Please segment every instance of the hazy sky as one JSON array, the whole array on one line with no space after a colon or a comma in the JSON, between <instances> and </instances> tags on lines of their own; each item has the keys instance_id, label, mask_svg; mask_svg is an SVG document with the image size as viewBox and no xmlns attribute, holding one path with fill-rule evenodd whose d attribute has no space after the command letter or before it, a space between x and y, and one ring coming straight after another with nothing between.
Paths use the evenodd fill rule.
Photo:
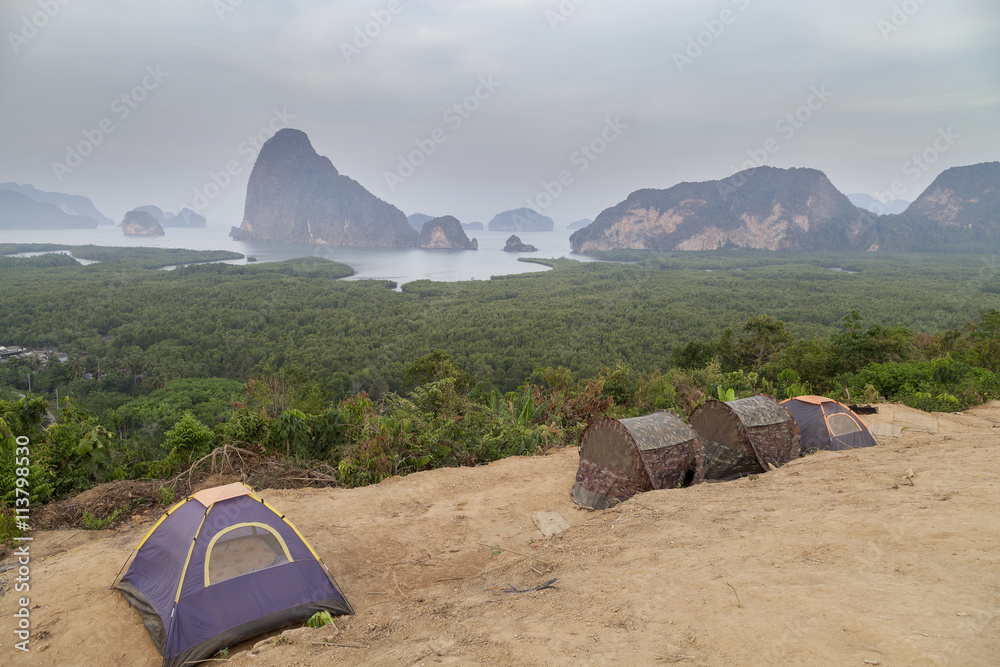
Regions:
<instances>
[{"instance_id":1,"label":"hazy sky","mask_svg":"<svg viewBox=\"0 0 1000 667\"><path fill-rule=\"evenodd\" d=\"M90 197L105 214L118 220L132 207L151 203L173 211L184 205L201 210L212 226L239 225L257 140L284 126L302 129L339 170L403 211L487 221L497 212L534 202L560 226L599 213L637 189L719 178L754 164L819 168L844 192L888 192L913 200L944 168L1000 159L1000 4L995 0L710 0L428 0L3 0L0 4L0 85L0 179Z\"/></svg>"}]
</instances>

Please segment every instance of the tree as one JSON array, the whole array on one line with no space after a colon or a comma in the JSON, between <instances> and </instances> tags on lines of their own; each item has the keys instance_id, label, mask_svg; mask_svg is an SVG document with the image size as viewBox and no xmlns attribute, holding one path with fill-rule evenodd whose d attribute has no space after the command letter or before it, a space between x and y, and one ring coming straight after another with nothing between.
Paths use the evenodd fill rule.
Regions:
<instances>
[{"instance_id":1,"label":"tree","mask_svg":"<svg viewBox=\"0 0 1000 667\"><path fill-rule=\"evenodd\" d=\"M979 365L994 371L1000 370L1000 312L996 308L980 312L980 322L976 324L972 333L973 344L976 360Z\"/></svg>"},{"instance_id":2,"label":"tree","mask_svg":"<svg viewBox=\"0 0 1000 667\"><path fill-rule=\"evenodd\" d=\"M834 334L830 337L832 348L839 363L838 372L854 372L872 363L886 363L907 361L911 356L910 349L913 335L906 327L900 326L889 328L877 324L862 332L860 324L862 318L855 310L844 318L841 332Z\"/></svg>"},{"instance_id":3,"label":"tree","mask_svg":"<svg viewBox=\"0 0 1000 667\"><path fill-rule=\"evenodd\" d=\"M408 389L449 378L454 379L454 389L461 394L466 393L473 384L471 376L455 362L453 358L441 350L437 350L416 360L406 368L403 381L403 386Z\"/></svg>"},{"instance_id":4,"label":"tree","mask_svg":"<svg viewBox=\"0 0 1000 667\"><path fill-rule=\"evenodd\" d=\"M299 409L290 409L281 414L274 424L272 435L279 443L284 443L286 457L291 457L293 445L297 456L300 452L308 444L310 436L310 430L306 415Z\"/></svg>"},{"instance_id":5,"label":"tree","mask_svg":"<svg viewBox=\"0 0 1000 667\"><path fill-rule=\"evenodd\" d=\"M765 364L773 360L787 345L793 341L793 336L784 328L784 322L765 314L749 318L744 326L736 347L740 359L744 367L748 367L756 372L760 372Z\"/></svg>"},{"instance_id":6,"label":"tree","mask_svg":"<svg viewBox=\"0 0 1000 667\"><path fill-rule=\"evenodd\" d=\"M114 434L103 427L94 415L75 405L70 398L60 399L59 419L47 429L43 441L37 451L45 457L53 474L54 493L56 497L72 492L84 490L103 480L111 462Z\"/></svg>"},{"instance_id":7,"label":"tree","mask_svg":"<svg viewBox=\"0 0 1000 667\"><path fill-rule=\"evenodd\" d=\"M214 435L211 429L204 425L190 412L186 412L183 416L166 435L166 446L170 448L169 459L180 464L187 465L207 454L211 449L214 439Z\"/></svg>"}]
</instances>

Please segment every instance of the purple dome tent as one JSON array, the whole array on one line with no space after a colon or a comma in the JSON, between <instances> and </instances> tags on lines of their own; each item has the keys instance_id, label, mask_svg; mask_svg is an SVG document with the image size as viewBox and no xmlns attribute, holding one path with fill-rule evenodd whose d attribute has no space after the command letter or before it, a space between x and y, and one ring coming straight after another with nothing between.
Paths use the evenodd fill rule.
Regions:
<instances>
[{"instance_id":1,"label":"purple dome tent","mask_svg":"<svg viewBox=\"0 0 1000 667\"><path fill-rule=\"evenodd\" d=\"M170 508L136 547L135 557L125 576L114 585L140 614L152 640L164 658L163 667L177 667L204 659L223 649L270 630L305 621L319 610L335 614L353 614L352 608L337 587L326 566L290 521L243 484L236 483L200 491Z\"/></svg>"}]
</instances>

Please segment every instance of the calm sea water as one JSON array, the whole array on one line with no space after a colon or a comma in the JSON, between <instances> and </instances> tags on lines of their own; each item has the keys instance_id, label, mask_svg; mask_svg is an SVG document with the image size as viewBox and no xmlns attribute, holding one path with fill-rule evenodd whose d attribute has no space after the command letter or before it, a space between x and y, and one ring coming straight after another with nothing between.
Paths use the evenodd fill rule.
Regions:
<instances>
[{"instance_id":1,"label":"calm sea water","mask_svg":"<svg viewBox=\"0 0 1000 667\"><path fill-rule=\"evenodd\" d=\"M260 262L275 261L310 256L319 256L349 265L357 272L349 279L388 279L401 284L421 279L440 281L485 280L492 276L549 270L541 265L516 261L518 257L556 258L563 257L584 261L594 261L591 257L571 253L569 243L569 230L518 233L523 242L540 248L537 253L506 253L501 251L511 232L467 232L468 237L479 239L479 251L338 247L297 244L235 241L228 236L228 228L166 228L166 235L161 237L136 237L123 235L119 227L109 225L91 229L47 230L0 230L0 243L64 243L70 245L136 246L201 250L229 250L256 257ZM246 260L238 260L230 263L243 264Z\"/></svg>"}]
</instances>

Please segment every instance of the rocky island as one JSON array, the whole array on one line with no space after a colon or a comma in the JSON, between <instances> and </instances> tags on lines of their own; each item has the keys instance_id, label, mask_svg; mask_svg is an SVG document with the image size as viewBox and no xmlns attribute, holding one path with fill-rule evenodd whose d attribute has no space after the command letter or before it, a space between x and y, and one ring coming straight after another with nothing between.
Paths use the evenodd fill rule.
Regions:
<instances>
[{"instance_id":1,"label":"rocky island","mask_svg":"<svg viewBox=\"0 0 1000 667\"><path fill-rule=\"evenodd\" d=\"M305 133L294 129L281 129L263 145L248 181L244 218L240 227L232 229L231 236L238 240L276 241L294 243L354 246L379 246L416 247L419 236L402 211L372 194L355 181L339 173L329 159L316 153Z\"/></svg>"},{"instance_id":2,"label":"rocky island","mask_svg":"<svg viewBox=\"0 0 1000 667\"><path fill-rule=\"evenodd\" d=\"M454 216L444 216L428 220L423 224L418 242L419 248L434 249L463 249L478 250L478 240L468 238L460 222Z\"/></svg>"},{"instance_id":3,"label":"rocky island","mask_svg":"<svg viewBox=\"0 0 1000 667\"><path fill-rule=\"evenodd\" d=\"M511 235L507 240L504 248L503 249L504 252L537 252L538 248L532 245L523 243L519 237L515 235Z\"/></svg>"},{"instance_id":4,"label":"rocky island","mask_svg":"<svg viewBox=\"0 0 1000 667\"><path fill-rule=\"evenodd\" d=\"M123 234L128 235L155 236L160 236L166 234L160 224L149 212L137 209L133 209L126 214L122 222L122 226Z\"/></svg>"}]
</instances>

